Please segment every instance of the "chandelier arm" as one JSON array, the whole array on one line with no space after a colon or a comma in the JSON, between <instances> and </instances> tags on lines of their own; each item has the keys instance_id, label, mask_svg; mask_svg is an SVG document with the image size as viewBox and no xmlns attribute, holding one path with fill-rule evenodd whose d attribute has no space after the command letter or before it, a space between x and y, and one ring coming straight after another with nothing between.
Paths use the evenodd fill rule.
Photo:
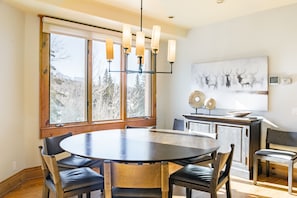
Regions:
<instances>
[{"instance_id":1,"label":"chandelier arm","mask_svg":"<svg viewBox=\"0 0 297 198\"><path fill-rule=\"evenodd\" d=\"M163 71L157 72L157 71L154 73L159 74L172 74L173 72L172 66L174 62L169 62L170 64L170 71Z\"/></svg>"}]
</instances>

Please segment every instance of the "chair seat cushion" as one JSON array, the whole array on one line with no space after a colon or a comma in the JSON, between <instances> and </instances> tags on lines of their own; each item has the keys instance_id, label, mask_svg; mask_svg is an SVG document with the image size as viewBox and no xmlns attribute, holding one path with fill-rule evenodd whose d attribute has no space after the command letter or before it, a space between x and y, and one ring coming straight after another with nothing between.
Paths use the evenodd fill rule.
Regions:
<instances>
[{"instance_id":1,"label":"chair seat cushion","mask_svg":"<svg viewBox=\"0 0 297 198\"><path fill-rule=\"evenodd\" d=\"M90 166L93 162L92 163L92 159L84 158L79 156L73 155L70 156L62 159L57 162L58 164L58 166L68 168L74 168Z\"/></svg>"},{"instance_id":2,"label":"chair seat cushion","mask_svg":"<svg viewBox=\"0 0 297 198\"><path fill-rule=\"evenodd\" d=\"M146 189L140 188L142 189L136 188L138 189L134 188L133 189L129 188L119 188L113 187L112 190L112 197L115 198L140 198L138 197L147 198L161 198L162 196L161 188L160 190L159 188L153 189Z\"/></svg>"},{"instance_id":3,"label":"chair seat cushion","mask_svg":"<svg viewBox=\"0 0 297 198\"><path fill-rule=\"evenodd\" d=\"M282 159L287 160L292 160L296 158L297 157L297 153L295 152L283 150L271 149L261 149L257 151L256 150L255 154L261 156L273 157Z\"/></svg>"},{"instance_id":4,"label":"chair seat cushion","mask_svg":"<svg viewBox=\"0 0 297 198\"><path fill-rule=\"evenodd\" d=\"M87 167L83 167L83 168L70 169L68 170L60 171L60 175L63 191L70 191L75 189L80 188L86 187L94 185L98 185L98 189L103 189L104 182L103 180L103 176L97 173L91 169Z\"/></svg>"},{"instance_id":5,"label":"chair seat cushion","mask_svg":"<svg viewBox=\"0 0 297 198\"><path fill-rule=\"evenodd\" d=\"M213 168L189 164L184 167L171 175L170 178L171 179L172 179L189 183L195 183L195 184L203 186L208 187L210 186L210 182L212 178L213 172Z\"/></svg>"},{"instance_id":6,"label":"chair seat cushion","mask_svg":"<svg viewBox=\"0 0 297 198\"><path fill-rule=\"evenodd\" d=\"M181 160L178 160L174 161L174 163L184 166L188 164L195 164L207 161L209 161L213 160L213 157L209 154L210 155L205 155L193 158Z\"/></svg>"}]
</instances>

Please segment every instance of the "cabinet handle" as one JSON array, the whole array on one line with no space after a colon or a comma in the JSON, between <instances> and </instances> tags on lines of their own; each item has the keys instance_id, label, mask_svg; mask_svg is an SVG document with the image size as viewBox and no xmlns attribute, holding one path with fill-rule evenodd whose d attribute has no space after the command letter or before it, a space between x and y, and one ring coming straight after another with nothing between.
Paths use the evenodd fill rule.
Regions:
<instances>
[{"instance_id":1,"label":"cabinet handle","mask_svg":"<svg viewBox=\"0 0 297 198\"><path fill-rule=\"evenodd\" d=\"M246 127L246 137L248 137L248 129Z\"/></svg>"},{"instance_id":2,"label":"cabinet handle","mask_svg":"<svg viewBox=\"0 0 297 198\"><path fill-rule=\"evenodd\" d=\"M245 157L245 165L247 165L247 161L248 161L247 157Z\"/></svg>"}]
</instances>

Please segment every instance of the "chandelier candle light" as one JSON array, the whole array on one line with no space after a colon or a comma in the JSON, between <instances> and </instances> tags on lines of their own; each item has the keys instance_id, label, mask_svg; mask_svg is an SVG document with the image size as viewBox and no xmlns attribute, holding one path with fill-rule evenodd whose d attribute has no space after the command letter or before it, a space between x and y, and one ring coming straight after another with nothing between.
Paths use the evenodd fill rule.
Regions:
<instances>
[{"instance_id":1,"label":"chandelier candle light","mask_svg":"<svg viewBox=\"0 0 297 198\"><path fill-rule=\"evenodd\" d=\"M160 37L161 27L156 25L153 26L151 41L151 47L153 58L153 63L152 70L144 71L143 68L144 59L145 45L145 34L142 30L142 8L143 0L141 0L141 8L140 27L140 31L136 32L136 55L138 59L139 65L139 70L128 70L128 56L131 51L132 41L132 35L130 25L126 24L123 25L122 38L122 46L124 50L125 58L125 64L123 70L111 70L110 64L113 59L113 41L110 39L106 39L106 58L109 63L109 72L115 72L138 73L146 73L150 74L161 73L172 74L172 65L175 61L176 41L174 40L168 40L168 55L167 59L170 64L170 71L163 71L157 72L156 66L157 64L157 56L159 49L159 43Z\"/></svg>"}]
</instances>

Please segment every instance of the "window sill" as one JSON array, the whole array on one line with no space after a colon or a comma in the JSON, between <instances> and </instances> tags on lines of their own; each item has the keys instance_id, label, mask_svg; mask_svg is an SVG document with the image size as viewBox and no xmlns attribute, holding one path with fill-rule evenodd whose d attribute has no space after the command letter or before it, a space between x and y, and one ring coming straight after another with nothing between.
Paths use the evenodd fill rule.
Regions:
<instances>
[{"instance_id":1,"label":"window sill","mask_svg":"<svg viewBox=\"0 0 297 198\"><path fill-rule=\"evenodd\" d=\"M127 125L134 126L155 126L156 124L156 118L132 118L134 119L125 120L125 121L121 120L117 121L111 121L89 124L69 125L62 126L58 127L54 126L41 128L40 131L40 137L41 139L47 137L60 135L69 132L73 132L71 133L76 134L88 132L101 130L116 129L122 129L126 127Z\"/></svg>"}]
</instances>

